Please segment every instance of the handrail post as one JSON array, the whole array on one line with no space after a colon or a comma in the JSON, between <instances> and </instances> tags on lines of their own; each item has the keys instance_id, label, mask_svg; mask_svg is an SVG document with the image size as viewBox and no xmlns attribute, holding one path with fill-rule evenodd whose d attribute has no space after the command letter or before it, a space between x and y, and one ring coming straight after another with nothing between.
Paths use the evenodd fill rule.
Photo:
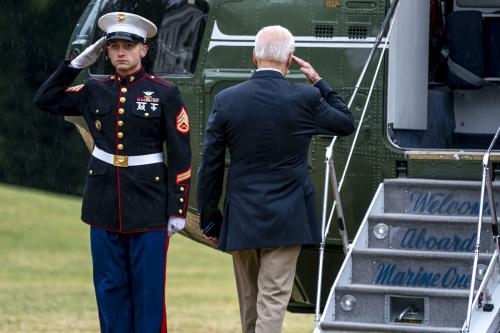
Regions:
<instances>
[{"instance_id":1,"label":"handrail post","mask_svg":"<svg viewBox=\"0 0 500 333\"><path fill-rule=\"evenodd\" d=\"M481 232L484 212L484 201L485 191L487 191L489 205L490 207L493 236L497 251L500 251L499 235L499 231L496 210L491 176L489 166L489 159L493 148L500 134L500 127L498 127L495 135L486 153L484 154L482 162L483 169L480 199L480 206L475 249L474 254L474 261L472 270L471 283L469 294L469 298L467 312L467 316L462 331L464 333L470 332L470 324L474 303L474 296L475 284L480 247ZM500 266L500 258L498 263Z\"/></svg>"},{"instance_id":2,"label":"handrail post","mask_svg":"<svg viewBox=\"0 0 500 333\"><path fill-rule=\"evenodd\" d=\"M470 328L470 323L473 307L473 297L475 288L475 284L480 247L481 230L483 218L483 212L485 188L487 168L483 168L483 172L481 190L480 202L479 219L477 228L475 249L474 252L474 260L471 279L471 286L469 292L469 297L468 304L467 315L464 327L463 333L469 332Z\"/></svg>"},{"instance_id":3,"label":"handrail post","mask_svg":"<svg viewBox=\"0 0 500 333\"><path fill-rule=\"evenodd\" d=\"M499 236L498 225L497 215L496 211L496 207L494 199L493 188L490 170L488 167L488 171L486 175L487 179L486 183L487 187L488 196L488 200L491 214L492 222L493 233L494 237L498 237Z\"/></svg>"},{"instance_id":4,"label":"handrail post","mask_svg":"<svg viewBox=\"0 0 500 333\"><path fill-rule=\"evenodd\" d=\"M317 291L316 299L315 318L316 325L319 329L320 321L321 292L322 286L323 267L324 255L325 244L326 238L326 222L328 199L328 182L330 169L328 166L329 160L332 156L333 141L331 145L327 149L325 159L325 163L326 167L325 170L323 201L322 215L321 232L321 240L319 252L318 276Z\"/></svg>"},{"instance_id":5,"label":"handrail post","mask_svg":"<svg viewBox=\"0 0 500 333\"><path fill-rule=\"evenodd\" d=\"M330 159L328 162L330 169L330 179L332 183L334 198L336 203L337 211L337 219L339 232L342 239L343 245L344 254L347 255L349 248L349 242L347 232L345 225L345 220L342 206L340 196L337 179L334 166L333 159Z\"/></svg>"},{"instance_id":6,"label":"handrail post","mask_svg":"<svg viewBox=\"0 0 500 333\"><path fill-rule=\"evenodd\" d=\"M487 174L487 181L488 199L491 213L492 223L492 232L496 247L500 251L500 244L499 239L500 237L499 232L499 228L496 209L496 205L495 203L492 182L491 174L489 171ZM492 150L497 140L500 133L500 127L499 127L492 142L489 147L488 151L483 159L483 166L489 164L489 158L491 154L491 150ZM500 260L499 263L500 265Z\"/></svg>"},{"instance_id":7,"label":"handrail post","mask_svg":"<svg viewBox=\"0 0 500 333\"><path fill-rule=\"evenodd\" d=\"M496 210L496 206L494 197L492 181L490 172L488 172L486 176L487 178L486 184L487 186L488 200L490 208L491 224L492 231L494 243L497 250L500 254L500 239L498 223ZM497 258L499 267L500 267L500 257Z\"/></svg>"}]
</instances>

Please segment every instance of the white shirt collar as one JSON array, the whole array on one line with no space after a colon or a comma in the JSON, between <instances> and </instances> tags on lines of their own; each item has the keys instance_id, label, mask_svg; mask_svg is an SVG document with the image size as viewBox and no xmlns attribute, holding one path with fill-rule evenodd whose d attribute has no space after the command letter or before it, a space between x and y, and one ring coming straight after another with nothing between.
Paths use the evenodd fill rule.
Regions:
<instances>
[{"instance_id":1,"label":"white shirt collar","mask_svg":"<svg viewBox=\"0 0 500 333\"><path fill-rule=\"evenodd\" d=\"M256 69L256 72L261 71L267 70L274 71L275 71L281 74L282 75L284 74L279 70L275 68L269 67L263 67L261 68Z\"/></svg>"}]
</instances>

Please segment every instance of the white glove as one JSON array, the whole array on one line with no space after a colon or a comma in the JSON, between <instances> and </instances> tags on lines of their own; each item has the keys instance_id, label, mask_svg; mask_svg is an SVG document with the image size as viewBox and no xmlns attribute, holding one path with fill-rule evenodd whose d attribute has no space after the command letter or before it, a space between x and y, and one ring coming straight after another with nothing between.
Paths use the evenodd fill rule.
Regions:
<instances>
[{"instance_id":1,"label":"white glove","mask_svg":"<svg viewBox=\"0 0 500 333\"><path fill-rule=\"evenodd\" d=\"M95 63L101 53L106 45L106 37L102 37L102 38L98 40L93 44L89 46L80 54L76 58L71 61L70 66L77 69L84 68L88 67Z\"/></svg>"},{"instance_id":2,"label":"white glove","mask_svg":"<svg viewBox=\"0 0 500 333\"><path fill-rule=\"evenodd\" d=\"M185 226L185 218L183 218L175 216L171 216L169 217L168 226L168 236L170 237L177 232L183 230Z\"/></svg>"}]
</instances>

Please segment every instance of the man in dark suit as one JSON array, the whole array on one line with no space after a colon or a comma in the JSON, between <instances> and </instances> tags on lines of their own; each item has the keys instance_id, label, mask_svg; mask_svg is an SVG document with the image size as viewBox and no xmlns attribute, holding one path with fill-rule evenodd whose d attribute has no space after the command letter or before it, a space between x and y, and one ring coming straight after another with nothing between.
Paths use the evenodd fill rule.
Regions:
<instances>
[{"instance_id":1,"label":"man in dark suit","mask_svg":"<svg viewBox=\"0 0 500 333\"><path fill-rule=\"evenodd\" d=\"M62 62L56 71L40 88L35 98L36 105L44 111L61 116L83 116L95 144L88 166L82 208L82 220L91 226L90 231L94 284L102 332L133 333L166 332L165 273L169 236L184 227L191 173L191 157L188 116L178 89L172 83L145 72L141 62L148 52L147 38L152 38L157 32L156 26L147 19L131 13L117 12L103 15L97 24L107 35L85 50L75 59ZM81 71L95 62L105 47L116 74L91 78L84 83L70 87ZM168 148L168 169L164 162L163 144Z\"/></svg>"},{"instance_id":2,"label":"man in dark suit","mask_svg":"<svg viewBox=\"0 0 500 333\"><path fill-rule=\"evenodd\" d=\"M354 131L352 116L343 101L317 73L311 65L293 55L294 47L293 35L286 29L279 26L264 27L256 36L253 60L258 68L250 80L220 92L215 98L213 110L206 129L202 161L198 174L198 207L201 217L201 226L206 237L218 244L219 250L232 251L243 333L271 333L280 332L292 289L297 257L302 245L320 243L320 229L315 210L314 192L307 167L307 154L311 137L316 134L337 135L348 135ZM292 61L296 62L313 86L293 83L286 80L285 76ZM226 146L230 153L230 164L227 179L224 214L219 211L218 204L221 196L224 173Z\"/></svg>"}]
</instances>

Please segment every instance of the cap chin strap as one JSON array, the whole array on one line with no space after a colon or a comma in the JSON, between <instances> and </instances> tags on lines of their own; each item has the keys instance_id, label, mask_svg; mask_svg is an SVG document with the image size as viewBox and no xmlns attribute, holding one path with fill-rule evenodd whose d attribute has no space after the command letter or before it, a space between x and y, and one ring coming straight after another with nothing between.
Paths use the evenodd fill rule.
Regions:
<instances>
[{"instance_id":1,"label":"cap chin strap","mask_svg":"<svg viewBox=\"0 0 500 333\"><path fill-rule=\"evenodd\" d=\"M106 35L106 39L109 41L111 39L121 39L130 40L134 42L141 43L145 43L147 39L135 34L124 32L111 32Z\"/></svg>"}]
</instances>

